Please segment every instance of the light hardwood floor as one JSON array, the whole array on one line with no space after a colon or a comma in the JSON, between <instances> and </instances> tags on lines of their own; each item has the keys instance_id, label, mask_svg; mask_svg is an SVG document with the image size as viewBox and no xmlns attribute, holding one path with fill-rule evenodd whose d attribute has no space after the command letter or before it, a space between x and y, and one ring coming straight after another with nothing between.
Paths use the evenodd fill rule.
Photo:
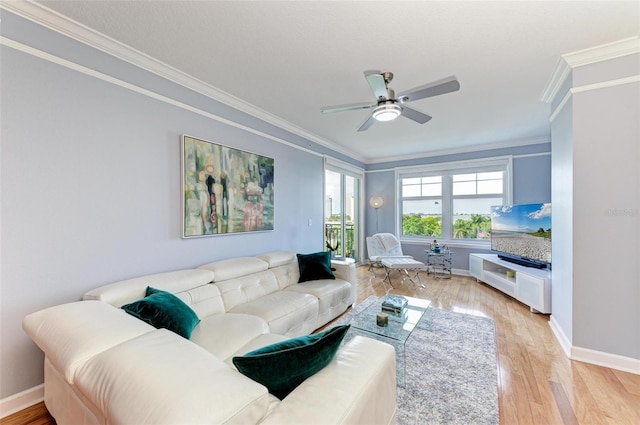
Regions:
<instances>
[{"instance_id":1,"label":"light hardwood floor","mask_svg":"<svg viewBox=\"0 0 640 425\"><path fill-rule=\"evenodd\" d=\"M450 280L435 280L423 273L421 275L426 288L421 288L406 279L402 280L400 274L392 271L393 293L432 300L431 306L446 310L492 318L496 325L497 358L500 416L500 425L532 424L539 425L572 424L635 425L640 424L640 376L575 361L568 360L552 333L548 323L549 316L531 313L527 307L496 290L469 277L455 276ZM372 295L381 296L385 294L386 289L382 281L383 271L376 268L377 278L367 271L367 266L357 267L358 286L357 303ZM55 423L41 403L0 421L1 425L47 425Z\"/></svg>"}]
</instances>

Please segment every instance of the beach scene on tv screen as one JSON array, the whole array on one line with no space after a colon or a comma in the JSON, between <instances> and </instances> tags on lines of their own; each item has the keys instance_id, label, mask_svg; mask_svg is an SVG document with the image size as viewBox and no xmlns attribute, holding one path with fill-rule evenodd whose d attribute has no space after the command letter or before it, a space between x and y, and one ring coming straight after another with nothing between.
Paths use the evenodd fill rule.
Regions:
<instances>
[{"instance_id":1,"label":"beach scene on tv screen","mask_svg":"<svg viewBox=\"0 0 640 425\"><path fill-rule=\"evenodd\" d=\"M530 259L551 262L551 203L546 203L530 204L492 207L491 218L491 249L516 255Z\"/></svg>"}]
</instances>

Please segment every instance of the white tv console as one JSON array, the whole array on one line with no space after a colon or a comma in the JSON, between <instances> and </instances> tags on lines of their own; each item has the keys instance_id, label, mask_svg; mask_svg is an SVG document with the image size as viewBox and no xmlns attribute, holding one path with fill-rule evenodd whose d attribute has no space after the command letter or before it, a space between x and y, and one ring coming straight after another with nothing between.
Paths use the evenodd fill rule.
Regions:
<instances>
[{"instance_id":1,"label":"white tv console","mask_svg":"<svg viewBox=\"0 0 640 425\"><path fill-rule=\"evenodd\" d=\"M502 260L495 254L469 254L469 273L478 280L484 282L510 296L529 306L531 311L546 314L551 314L551 274L549 270L526 267Z\"/></svg>"}]
</instances>

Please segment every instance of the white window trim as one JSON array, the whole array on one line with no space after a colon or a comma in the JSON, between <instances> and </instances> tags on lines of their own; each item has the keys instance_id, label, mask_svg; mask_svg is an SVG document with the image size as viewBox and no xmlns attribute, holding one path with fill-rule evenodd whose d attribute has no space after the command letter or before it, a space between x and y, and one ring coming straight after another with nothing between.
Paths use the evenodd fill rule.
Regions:
<instances>
[{"instance_id":1,"label":"white window trim","mask_svg":"<svg viewBox=\"0 0 640 425\"><path fill-rule=\"evenodd\" d=\"M513 197L513 155L479 159L429 164L395 168L395 179L396 201L395 206L396 226L396 233L402 242L418 245L429 245L431 241L429 237L409 237L401 235L402 218L401 213L402 191L400 186L402 178L419 177L433 175L477 173L497 167L504 167L506 174L504 181L504 204L511 204ZM490 241L482 240L461 240L440 238L439 242L450 247L476 249L481 248L490 249Z\"/></svg>"},{"instance_id":2,"label":"white window trim","mask_svg":"<svg viewBox=\"0 0 640 425\"><path fill-rule=\"evenodd\" d=\"M358 204L358 220L360 228L358 240L356 242L358 245L358 258L356 258L356 262L361 262L363 258L363 254L365 243L365 236L364 227L365 219L364 215L365 207L364 185L365 177L365 170L352 164L345 162L329 156L324 156L324 171L328 170L356 178L358 182L359 203ZM323 195L326 187L326 183L324 179L325 173L323 171ZM323 220L327 216L327 212L323 211ZM323 209L325 204L323 200Z\"/></svg>"},{"instance_id":3,"label":"white window trim","mask_svg":"<svg viewBox=\"0 0 640 425\"><path fill-rule=\"evenodd\" d=\"M364 169L360 168L356 166L329 156L325 156L325 169L336 172L352 176L360 179L364 179L365 173Z\"/></svg>"}]
</instances>

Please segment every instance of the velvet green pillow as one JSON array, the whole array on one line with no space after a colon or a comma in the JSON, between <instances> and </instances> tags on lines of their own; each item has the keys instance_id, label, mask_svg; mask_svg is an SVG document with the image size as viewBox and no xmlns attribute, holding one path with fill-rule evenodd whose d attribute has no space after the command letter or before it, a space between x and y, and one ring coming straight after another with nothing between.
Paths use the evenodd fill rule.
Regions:
<instances>
[{"instance_id":1,"label":"velvet green pillow","mask_svg":"<svg viewBox=\"0 0 640 425\"><path fill-rule=\"evenodd\" d=\"M185 338L189 339L193 330L200 320L196 314L187 304L171 293L153 288L147 287L145 298L141 299L129 304L122 306L123 310L135 317L157 328L165 328L172 331Z\"/></svg>"},{"instance_id":2,"label":"velvet green pillow","mask_svg":"<svg viewBox=\"0 0 640 425\"><path fill-rule=\"evenodd\" d=\"M336 279L331 268L331 253L327 251L308 254L297 254L299 268L300 274L299 283L307 281L323 279Z\"/></svg>"},{"instance_id":3,"label":"velvet green pillow","mask_svg":"<svg viewBox=\"0 0 640 425\"><path fill-rule=\"evenodd\" d=\"M270 345L253 351L239 357L233 357L232 361L238 371L257 382L267 387L270 393L282 400L292 391L309 377L318 372L331 362L351 325L343 325L334 327L320 333L291 339Z\"/></svg>"}]
</instances>

